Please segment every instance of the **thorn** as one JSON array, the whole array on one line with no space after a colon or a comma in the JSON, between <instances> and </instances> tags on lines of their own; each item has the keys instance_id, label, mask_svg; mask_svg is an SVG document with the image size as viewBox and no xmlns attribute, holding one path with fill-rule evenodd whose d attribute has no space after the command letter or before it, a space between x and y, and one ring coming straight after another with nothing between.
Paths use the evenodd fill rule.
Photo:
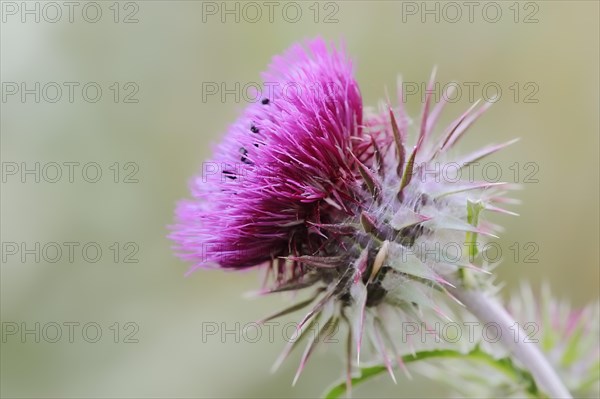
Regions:
<instances>
[{"instance_id":1,"label":"thorn","mask_svg":"<svg viewBox=\"0 0 600 399\"><path fill-rule=\"evenodd\" d=\"M356 321L355 328L357 331L356 335L357 359L357 365L360 365L360 355L363 336L363 330L364 326L367 292L366 287L360 281L351 287L351 295L353 296L358 307L359 316Z\"/></svg>"},{"instance_id":2,"label":"thorn","mask_svg":"<svg viewBox=\"0 0 600 399\"><path fill-rule=\"evenodd\" d=\"M379 200L381 191L381 187L379 183L369 169L352 153L351 154L357 163L359 171L366 184L369 191L375 200Z\"/></svg>"},{"instance_id":3,"label":"thorn","mask_svg":"<svg viewBox=\"0 0 600 399\"><path fill-rule=\"evenodd\" d=\"M303 308L310 304L316 298L316 294L315 296L308 299L299 303L295 304L290 307L287 308L272 315L257 321L257 324L263 324L273 319L286 315L295 311Z\"/></svg>"},{"instance_id":4,"label":"thorn","mask_svg":"<svg viewBox=\"0 0 600 399\"><path fill-rule=\"evenodd\" d=\"M390 106L389 111L390 117L393 133L394 140L396 145L396 151L398 159L397 173L398 177L402 176L405 159L405 149L403 141L402 134L397 124L392 108Z\"/></svg>"},{"instance_id":5,"label":"thorn","mask_svg":"<svg viewBox=\"0 0 600 399\"><path fill-rule=\"evenodd\" d=\"M519 214L511 211L506 210L502 208L497 207L487 204L489 205L486 205L485 209L490 211L504 214L512 216L520 216Z\"/></svg>"},{"instance_id":6,"label":"thorn","mask_svg":"<svg viewBox=\"0 0 600 399\"><path fill-rule=\"evenodd\" d=\"M370 276L368 280L367 285L371 283L374 279L383 265L383 264L387 258L389 249L389 244L390 244L388 240L386 240L381 247L376 256L374 260L373 265Z\"/></svg>"},{"instance_id":7,"label":"thorn","mask_svg":"<svg viewBox=\"0 0 600 399\"><path fill-rule=\"evenodd\" d=\"M433 306L432 309L433 307L434 312L440 316L447 321L451 323L455 322L447 315L437 306Z\"/></svg>"},{"instance_id":8,"label":"thorn","mask_svg":"<svg viewBox=\"0 0 600 399\"><path fill-rule=\"evenodd\" d=\"M487 102L478 109L473 115L470 115L468 119L464 119L464 124L461 120L460 128L458 125L453 136L449 140L447 147L448 148L454 145L463 135L472 124L492 106L494 102ZM474 104L474 105L479 104L480 100Z\"/></svg>"},{"instance_id":9,"label":"thorn","mask_svg":"<svg viewBox=\"0 0 600 399\"><path fill-rule=\"evenodd\" d=\"M455 85L450 85L446 93L442 93L442 97L440 101L434 108L430 114L429 120L427 122L427 130L426 135L429 136L432 132L443 110L447 104L450 97L454 94L456 87Z\"/></svg>"},{"instance_id":10,"label":"thorn","mask_svg":"<svg viewBox=\"0 0 600 399\"><path fill-rule=\"evenodd\" d=\"M427 87L425 103L423 108L423 112L421 121L420 132L417 147L420 147L425 140L427 135L428 130L427 127L431 100L433 89L434 82L437 70L437 67L434 67L431 74L429 82Z\"/></svg>"},{"instance_id":11,"label":"thorn","mask_svg":"<svg viewBox=\"0 0 600 399\"><path fill-rule=\"evenodd\" d=\"M360 221L363 228L366 233L371 234L375 233L377 232L376 221L369 215L365 212L363 212L365 211L361 212Z\"/></svg>"},{"instance_id":12,"label":"thorn","mask_svg":"<svg viewBox=\"0 0 600 399\"><path fill-rule=\"evenodd\" d=\"M354 280L354 284L358 284L361 280L363 274L367 267L368 263L368 248L364 248L359 257L356 261L354 266L355 270Z\"/></svg>"},{"instance_id":13,"label":"thorn","mask_svg":"<svg viewBox=\"0 0 600 399\"><path fill-rule=\"evenodd\" d=\"M445 150L452 137L456 131L459 127L469 115L477 106L480 103L481 99L479 99L457 119L454 122L451 129L445 133L445 139L443 140L441 145L437 151L436 154Z\"/></svg>"},{"instance_id":14,"label":"thorn","mask_svg":"<svg viewBox=\"0 0 600 399\"><path fill-rule=\"evenodd\" d=\"M463 167L468 165L503 149L519 141L521 139L517 138L501 144L497 144L491 145L479 150L472 153L467 156L456 162Z\"/></svg>"},{"instance_id":15,"label":"thorn","mask_svg":"<svg viewBox=\"0 0 600 399\"><path fill-rule=\"evenodd\" d=\"M397 79L398 97L398 112L400 120L402 125L400 130L402 142L404 142L406 131L406 123L407 117L404 105L403 86L403 82L400 74Z\"/></svg>"},{"instance_id":16,"label":"thorn","mask_svg":"<svg viewBox=\"0 0 600 399\"><path fill-rule=\"evenodd\" d=\"M391 378L396 385L397 381L393 371L392 364L385 350L385 346L377 325L373 325L373 330L375 337L375 343L377 348L381 355L387 370Z\"/></svg>"},{"instance_id":17,"label":"thorn","mask_svg":"<svg viewBox=\"0 0 600 399\"><path fill-rule=\"evenodd\" d=\"M382 179L386 178L385 177L385 166L382 154L380 149L373 135L370 136L371 140L371 144L373 147L374 155L377 166L377 172Z\"/></svg>"},{"instance_id":18,"label":"thorn","mask_svg":"<svg viewBox=\"0 0 600 399\"><path fill-rule=\"evenodd\" d=\"M417 151L418 151L419 143L414 147L412 154L409 159L403 174L398 195L400 197L404 188L409 184L412 178L413 173L414 163Z\"/></svg>"},{"instance_id":19,"label":"thorn","mask_svg":"<svg viewBox=\"0 0 600 399\"><path fill-rule=\"evenodd\" d=\"M342 207L331 198L329 197L328 197L324 199L324 201L338 210L342 211Z\"/></svg>"}]
</instances>

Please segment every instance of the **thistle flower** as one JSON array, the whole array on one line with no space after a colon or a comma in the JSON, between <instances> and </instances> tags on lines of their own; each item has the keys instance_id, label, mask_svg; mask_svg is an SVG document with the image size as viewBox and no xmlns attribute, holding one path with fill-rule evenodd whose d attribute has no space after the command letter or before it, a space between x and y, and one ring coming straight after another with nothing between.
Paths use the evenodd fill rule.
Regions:
<instances>
[{"instance_id":1,"label":"thistle flower","mask_svg":"<svg viewBox=\"0 0 600 399\"><path fill-rule=\"evenodd\" d=\"M264 78L264 82L295 83L303 87L314 82L327 89L317 94L306 90L299 95L276 92L274 97L249 106L244 114L232 127L212 160L222 167L219 174L197 177L191 187L193 200L180 203L172 236L184 258L196 262L193 268L217 265L230 270L262 265L268 272L268 286L261 293L315 289L310 298L264 320L304 308L309 309L298 325L299 338L314 323L321 323L324 334L342 321L349 325L347 374L349 382L354 365L358 363L365 331L379 351L393 377L393 364L387 348L396 349L388 329L390 315L420 319L427 310L444 316L440 303L454 298L447 290L456 280L467 286L487 286L488 266L478 256L477 241L498 229L480 217L483 210L510 213L498 206L509 201L502 190L512 188L507 184L447 179L441 172L448 163L465 165L498 151L511 143L492 145L458 159L449 157L449 151L491 104L474 105L437 135L436 123L445 105L443 101L433 107L429 89L413 144L409 145L409 132L413 127L401 104L395 108L387 101L376 111L363 111L361 95L352 74L352 67L343 51L328 48L324 41L317 39L306 43L306 49L296 45L273 61ZM313 336L304 352L296 379L321 338ZM291 342L278 362L285 358L295 344ZM231 169L233 165L243 166L243 172ZM429 85L430 90L435 78L433 74Z\"/></svg>"},{"instance_id":2,"label":"thistle flower","mask_svg":"<svg viewBox=\"0 0 600 399\"><path fill-rule=\"evenodd\" d=\"M218 265L225 268L241 268L253 266L295 253L317 251L319 247L318 232L312 225L329 221L332 204L341 204L353 200L350 186L354 181L354 154L361 156L360 143L352 141L361 135L362 101L358 87L352 75L352 66L342 50L329 50L323 40L318 39L307 43L306 50L299 45L294 46L281 56L275 57L262 79L271 87L272 97L250 105L240 119L232 126L210 162L206 163L202 175L195 178L190 185L194 200L181 202L177 210L177 224L172 235L184 259L196 262L195 267ZM301 268L293 265L291 272Z\"/></svg>"}]
</instances>

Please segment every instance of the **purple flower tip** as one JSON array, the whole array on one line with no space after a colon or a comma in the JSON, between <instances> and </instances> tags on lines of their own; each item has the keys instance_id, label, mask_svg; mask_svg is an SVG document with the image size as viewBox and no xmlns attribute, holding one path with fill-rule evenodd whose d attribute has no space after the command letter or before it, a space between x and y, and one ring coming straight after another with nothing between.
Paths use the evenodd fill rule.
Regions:
<instances>
[{"instance_id":1,"label":"purple flower tip","mask_svg":"<svg viewBox=\"0 0 600 399\"><path fill-rule=\"evenodd\" d=\"M262 77L270 98L264 97L249 105L241 117L232 125L210 161L204 163L201 172L190 184L193 199L181 201L176 210L176 224L171 235L182 258L196 263L193 268L219 265L224 268L242 268L260 264L279 256L293 254L300 246L313 245L311 226L327 222L319 212L329 198L350 199L349 190L354 181L354 159L351 154L360 152L360 141L362 118L362 100L358 86L353 77L352 65L344 51L328 47L324 40L317 38L302 45L294 45L283 54L275 57Z\"/></svg>"}]
</instances>

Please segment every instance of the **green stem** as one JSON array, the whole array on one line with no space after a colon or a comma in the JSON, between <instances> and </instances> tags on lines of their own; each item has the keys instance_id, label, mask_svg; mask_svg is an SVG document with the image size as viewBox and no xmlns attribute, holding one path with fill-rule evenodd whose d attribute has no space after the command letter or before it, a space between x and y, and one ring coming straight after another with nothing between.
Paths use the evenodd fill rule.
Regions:
<instances>
[{"instance_id":1,"label":"green stem","mask_svg":"<svg viewBox=\"0 0 600 399\"><path fill-rule=\"evenodd\" d=\"M423 360L437 358L446 359L450 358L471 359L480 361L493 367L510 378L527 385L527 391L532 398L538 398L543 397L530 374L514 366L510 359L497 359L477 347L471 351L466 353L455 350L447 349L441 350L419 351L415 355L409 354L402 356L402 359L405 364ZM360 376L352 378L352 385L355 386L387 371L385 366L380 365L370 367L362 368ZM335 399L340 397L346 393L347 386L345 381L335 385L326 392L324 396L325 399Z\"/></svg>"}]
</instances>

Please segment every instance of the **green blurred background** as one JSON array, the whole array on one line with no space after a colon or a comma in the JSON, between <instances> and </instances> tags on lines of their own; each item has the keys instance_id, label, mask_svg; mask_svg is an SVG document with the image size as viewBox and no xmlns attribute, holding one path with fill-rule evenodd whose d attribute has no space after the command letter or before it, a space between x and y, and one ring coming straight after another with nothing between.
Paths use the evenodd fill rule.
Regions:
<instances>
[{"instance_id":1,"label":"green blurred background","mask_svg":"<svg viewBox=\"0 0 600 399\"><path fill-rule=\"evenodd\" d=\"M506 229L499 242L505 253L498 280L506 282L505 295L526 279L538 286L548 280L554 292L578 305L599 298L599 7L596 1L498 2L502 14L498 22L486 21L479 2L470 22L467 8L462 7L462 18L452 24L456 11L427 2L428 10L438 6L440 21L430 14L421 22L422 2L410 3L417 7L417 15L406 1L298 2L302 15L294 24L295 8L282 15L283 2L275 8L273 23L262 5L263 17L257 22L243 20L255 16L240 3L240 23L234 22L235 14L220 20L222 7L235 8L235 2L206 4L199 1L98 2L103 17L96 23L86 22L81 13L86 3L78 3L72 23L62 5L63 18L54 24L55 12L40 3L40 23L2 2L1 77L4 86L1 116L3 173L15 164L97 162L102 168L102 179L96 183L87 183L77 170L72 184L64 175L56 184L8 174L2 184L2 243L96 242L104 251L95 264L81 258L81 245L70 263L65 252L59 261L36 263L31 254L24 263L19 254L9 256L5 247L1 269L1 317L4 329L62 324L63 337L55 344L41 337L4 334L1 350L1 397L317 397L332 380L342 375L340 347L317 353L294 389L291 383L300 354L297 353L275 374L268 373L284 344L279 329L272 344L265 337L256 343L236 342L231 335L223 343L216 335L202 343L202 323L244 324L280 308L285 298L244 299L242 294L259 286L259 272L238 274L208 271L183 278L187 266L173 255L166 237L176 201L188 195L187 182L210 154L212 146L246 105L232 97L202 97L202 82L257 82L271 57L302 38L345 39L366 104L376 105L387 89L393 94L397 75L401 73L407 82L425 82L435 64L440 82L477 82L476 97L482 97L482 85L495 81L503 95L460 145L466 151L488 142L501 142L520 136L522 141L493 159L502 166L505 180L515 180L509 167L519 161L521 183L526 162L535 162L539 183L525 183L515 195L523 205L511 208L522 215L519 218L495 217ZM419 377L410 382L402 376L397 387L386 377L355 390L355 397L430 397L446 393L443 387ZM33 95L6 95L14 85L77 82L72 104L64 85L62 98L54 104L44 99L55 95L49 91L36 103ZM96 81L104 91L98 103L84 101L80 87ZM103 337L93 344L81 338L84 323L99 323ZM465 95L455 104L451 104L441 122L449 122L472 102ZM523 245L533 242L539 246L538 263L524 263ZM126 162L139 165L136 183L124 183ZM406 106L411 115L418 116L422 104L418 95L409 97ZM65 335L64 322L78 322L72 344ZM123 259L136 245L138 263L124 263ZM133 322L138 343L123 342ZM516 241L522 248L519 260L507 249ZM117 241L121 248L117 263L110 246ZM138 103L124 103L133 87ZM116 161L121 173L114 183L114 169L109 169ZM117 343L114 342L114 323L119 323ZM489 21L495 18L493 8L485 16ZM94 19L94 9L88 9L87 19ZM217 6L217 15L203 14ZM126 16L138 23L122 23ZM120 92L114 102L117 81Z\"/></svg>"}]
</instances>

